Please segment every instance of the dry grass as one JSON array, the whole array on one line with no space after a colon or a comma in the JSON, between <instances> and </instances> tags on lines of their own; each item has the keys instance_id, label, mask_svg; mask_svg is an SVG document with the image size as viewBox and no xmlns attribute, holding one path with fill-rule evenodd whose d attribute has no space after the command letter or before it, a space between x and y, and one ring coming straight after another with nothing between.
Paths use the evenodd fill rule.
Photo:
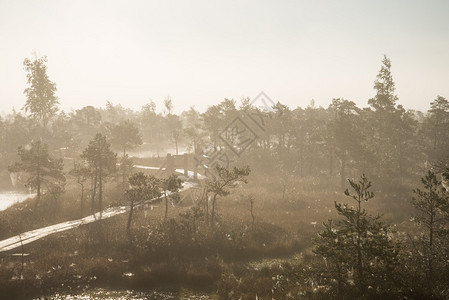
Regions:
<instances>
[{"instance_id":1,"label":"dry grass","mask_svg":"<svg viewBox=\"0 0 449 300\"><path fill-rule=\"evenodd\" d=\"M19 258L8 253L1 254L0 279L1 286L0 294L13 294L22 289L20 296L42 292L43 288L49 294L61 291L77 293L93 287L116 287L142 289L172 283L198 288L209 288L220 279L227 266L235 264L242 265L246 262L268 257L288 257L300 252L308 253L313 239L321 229L321 223L330 218L337 218L333 201L351 203L339 186L338 178L299 178L275 182L252 176L249 184L236 188L230 196L218 200L219 225L213 230L202 226L197 240L192 241L190 233L186 231L179 214L189 210L187 199L182 207L170 207L168 216L176 230L182 233L171 236L167 225L163 225L164 209L162 203L137 209L133 218L131 236L126 233L127 214L121 215L58 234L49 236L37 242L25 246L25 252L30 253L25 259L26 264L22 272ZM8 234L14 233L79 217L79 192L75 186L69 186L65 195L60 201L60 206L45 212L42 205L37 214L28 209L33 201L17 205L0 214L0 219L10 223ZM379 192L375 198L365 206L370 213L387 212L385 219L397 222L408 230L408 193L395 200ZM107 203L120 203L120 195L110 184L106 192ZM255 223L253 225L250 211L249 195L254 198ZM149 240L149 230L158 232L160 240ZM21 273L24 280L11 279L20 278ZM263 277L261 282L270 277Z\"/></svg>"}]
</instances>

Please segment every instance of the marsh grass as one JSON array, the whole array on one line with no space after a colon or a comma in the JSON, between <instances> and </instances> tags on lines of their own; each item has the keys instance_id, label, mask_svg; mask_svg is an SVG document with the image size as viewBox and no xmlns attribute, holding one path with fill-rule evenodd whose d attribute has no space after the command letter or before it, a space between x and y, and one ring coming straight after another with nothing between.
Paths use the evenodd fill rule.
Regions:
<instances>
[{"instance_id":1,"label":"marsh grass","mask_svg":"<svg viewBox=\"0 0 449 300\"><path fill-rule=\"evenodd\" d=\"M60 292L82 293L94 288L118 288L141 290L169 285L204 290L234 291L235 295L254 298L257 290L259 296L306 293L313 293L310 283L312 272L309 267L316 258L311 254L312 240L321 229L322 222L335 217L334 202L348 202L347 197L340 191L338 178L299 178L289 181L285 188L282 184L254 176L248 185L237 187L232 194L217 201L218 222L212 230L201 218L193 225L187 214L191 209L188 203L168 209L168 221L164 222L164 208L158 203L137 208L133 219L130 234L126 232L127 213L50 236L25 246L23 250L31 255L26 257L23 273L19 257L10 255L21 251L16 250L0 254L0 294L19 298L25 295L49 295ZM2 234L6 237L20 232L80 217L79 191L76 186L68 186L65 194L55 203L45 197L37 210L33 211L33 200L18 204L0 213L0 220L9 226ZM396 198L378 192L375 199L366 208L375 212L387 211L386 218L397 221L403 230L408 230L406 194ZM106 205L122 204L121 195L110 182L106 192ZM276 263L255 269L246 263L273 259ZM281 281L289 276L300 276L299 285L292 285ZM254 199L253 212L256 220L253 224L250 210L249 195ZM226 294L221 294L222 298L236 299ZM302 252L302 260L293 259Z\"/></svg>"}]
</instances>

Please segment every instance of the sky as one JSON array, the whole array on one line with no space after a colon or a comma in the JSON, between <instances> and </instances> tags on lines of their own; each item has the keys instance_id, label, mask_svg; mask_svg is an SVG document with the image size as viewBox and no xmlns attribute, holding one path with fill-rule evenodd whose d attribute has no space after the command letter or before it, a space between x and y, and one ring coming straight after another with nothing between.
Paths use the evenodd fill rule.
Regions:
<instances>
[{"instance_id":1,"label":"sky","mask_svg":"<svg viewBox=\"0 0 449 300\"><path fill-rule=\"evenodd\" d=\"M275 102L279 101L291 108L307 107L313 98L316 106L327 107L333 98L346 98L366 108L368 99L375 95L373 87L384 53L391 59L398 102L408 109L427 110L430 102L439 95L449 98L449 1L348 1L249 1L245 0L233 1L132 1L0 0L0 113L11 113L13 108L20 111L25 102L26 74L23 68L23 59L46 54L49 78L56 84L61 109L68 112L89 105L101 107L108 101L136 110L153 100L157 105L157 110L162 112L163 98L170 97L177 113L192 107L202 111L226 98L239 102L244 97L255 98L262 90Z\"/></svg>"}]
</instances>

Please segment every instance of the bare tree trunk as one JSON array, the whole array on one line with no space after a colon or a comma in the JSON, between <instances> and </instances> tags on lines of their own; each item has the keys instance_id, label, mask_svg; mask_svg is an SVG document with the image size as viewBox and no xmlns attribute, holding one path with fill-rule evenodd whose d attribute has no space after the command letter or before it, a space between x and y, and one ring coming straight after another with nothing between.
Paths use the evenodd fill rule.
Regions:
<instances>
[{"instance_id":1,"label":"bare tree trunk","mask_svg":"<svg viewBox=\"0 0 449 300\"><path fill-rule=\"evenodd\" d=\"M179 139L175 138L175 143L176 155L178 155L178 140Z\"/></svg>"},{"instance_id":2,"label":"bare tree trunk","mask_svg":"<svg viewBox=\"0 0 449 300\"><path fill-rule=\"evenodd\" d=\"M213 201L212 199L211 215L211 224L212 228L214 226L215 210L215 205L217 194L214 194Z\"/></svg>"},{"instance_id":3,"label":"bare tree trunk","mask_svg":"<svg viewBox=\"0 0 449 300\"><path fill-rule=\"evenodd\" d=\"M337 278L338 286L337 295L337 299L342 299L343 283L343 279L341 275L341 266L339 262L336 262L336 268L338 273Z\"/></svg>"},{"instance_id":4,"label":"bare tree trunk","mask_svg":"<svg viewBox=\"0 0 449 300\"><path fill-rule=\"evenodd\" d=\"M168 203L167 192L165 189L164 193L165 203L165 210L164 223L167 219L168 213Z\"/></svg>"},{"instance_id":5,"label":"bare tree trunk","mask_svg":"<svg viewBox=\"0 0 449 300\"><path fill-rule=\"evenodd\" d=\"M37 183L37 200L38 204L40 202L41 194L41 184L40 179L38 174Z\"/></svg>"},{"instance_id":6,"label":"bare tree trunk","mask_svg":"<svg viewBox=\"0 0 449 300\"><path fill-rule=\"evenodd\" d=\"M254 206L254 199L252 198L250 198L250 211L252 219L252 225L254 225L255 221L255 216L253 212Z\"/></svg>"},{"instance_id":7,"label":"bare tree trunk","mask_svg":"<svg viewBox=\"0 0 449 300\"><path fill-rule=\"evenodd\" d=\"M102 170L100 167L99 178L99 204L100 216L100 220L102 217L102 207L103 190L102 174Z\"/></svg>"},{"instance_id":8,"label":"bare tree trunk","mask_svg":"<svg viewBox=\"0 0 449 300\"><path fill-rule=\"evenodd\" d=\"M128 218L127 224L127 228L126 230L129 237L130 234L130 230L132 218L134 205L134 201L131 201L129 217Z\"/></svg>"},{"instance_id":9,"label":"bare tree trunk","mask_svg":"<svg viewBox=\"0 0 449 300\"><path fill-rule=\"evenodd\" d=\"M23 275L24 265L24 251L23 242L20 234L19 233L19 237L21 245L21 277L23 276L22 273Z\"/></svg>"},{"instance_id":10,"label":"bare tree trunk","mask_svg":"<svg viewBox=\"0 0 449 300\"><path fill-rule=\"evenodd\" d=\"M206 219L206 224L209 225L210 218L209 217L209 198L207 189L206 188L204 195L204 207Z\"/></svg>"},{"instance_id":11,"label":"bare tree trunk","mask_svg":"<svg viewBox=\"0 0 449 300\"><path fill-rule=\"evenodd\" d=\"M330 158L329 159L329 175L332 176L333 174L333 151L331 150L329 154Z\"/></svg>"},{"instance_id":12,"label":"bare tree trunk","mask_svg":"<svg viewBox=\"0 0 449 300\"><path fill-rule=\"evenodd\" d=\"M40 202L41 194L41 186L40 169L40 158L38 158L37 167L37 201L35 203L35 207L36 209L39 202Z\"/></svg>"},{"instance_id":13,"label":"bare tree trunk","mask_svg":"<svg viewBox=\"0 0 449 300\"><path fill-rule=\"evenodd\" d=\"M344 158L341 159L340 174L341 187L344 191L344 189L346 182L345 165L346 163Z\"/></svg>"},{"instance_id":14,"label":"bare tree trunk","mask_svg":"<svg viewBox=\"0 0 449 300\"><path fill-rule=\"evenodd\" d=\"M285 182L282 184L283 189L282 194L282 200L280 201L284 202L285 198L285 197L287 186Z\"/></svg>"},{"instance_id":15,"label":"bare tree trunk","mask_svg":"<svg viewBox=\"0 0 449 300\"><path fill-rule=\"evenodd\" d=\"M84 184L81 184L80 182L81 188L81 200L80 198L81 202L80 205L81 205L80 209L81 213L81 217L83 215L84 201Z\"/></svg>"},{"instance_id":16,"label":"bare tree trunk","mask_svg":"<svg viewBox=\"0 0 449 300\"><path fill-rule=\"evenodd\" d=\"M360 223L361 203L361 199L359 195L358 201L357 220L356 219L357 233L357 237L356 241L357 245L357 268L359 280L360 290L360 296L362 297L364 296L366 291L365 284L364 275L362 254L361 243L361 236L362 232L360 228Z\"/></svg>"},{"instance_id":17,"label":"bare tree trunk","mask_svg":"<svg viewBox=\"0 0 449 300\"><path fill-rule=\"evenodd\" d=\"M433 287L433 259L433 245L434 219L434 212L433 207L432 207L430 215L429 228L429 244L428 265L428 273L429 271L428 278L428 285L429 291L432 291Z\"/></svg>"},{"instance_id":18,"label":"bare tree trunk","mask_svg":"<svg viewBox=\"0 0 449 300\"><path fill-rule=\"evenodd\" d=\"M92 175L91 181L92 179L91 186L92 184L91 201L91 211L94 216L95 216L95 199L97 187L97 175L95 174L96 175Z\"/></svg>"}]
</instances>

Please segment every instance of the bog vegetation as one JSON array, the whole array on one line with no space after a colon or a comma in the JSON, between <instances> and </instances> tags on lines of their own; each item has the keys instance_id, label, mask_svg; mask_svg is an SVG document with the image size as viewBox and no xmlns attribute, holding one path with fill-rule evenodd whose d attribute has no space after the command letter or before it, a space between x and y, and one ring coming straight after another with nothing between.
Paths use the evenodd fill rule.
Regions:
<instances>
[{"instance_id":1,"label":"bog vegetation","mask_svg":"<svg viewBox=\"0 0 449 300\"><path fill-rule=\"evenodd\" d=\"M0 212L0 240L38 228L91 215L97 218L96 222L55 234L13 250L0 252L0 294L10 299L86 293L95 288L142 291L165 288L179 295L187 292L206 294L212 299L449 299L449 289L449 101L441 95L430 101L431 109L426 112L407 110L398 103L389 59L384 57L374 84L374 94L363 109L348 99L333 99L328 108L316 107L312 101L308 107L289 108L278 101L262 108L247 98L241 100L225 99L202 113L192 107L178 115L173 113L174 102L168 96L160 113L152 100L138 112L107 101L105 108L88 106L69 112L59 110L56 85L47 76L46 57L23 61L28 83L24 93L28 99L19 113L15 111L0 119L0 186L4 191L26 189L36 192L36 197ZM104 208L127 206L127 213L103 219ZM10 178L19 178L13 187Z\"/></svg>"}]
</instances>

